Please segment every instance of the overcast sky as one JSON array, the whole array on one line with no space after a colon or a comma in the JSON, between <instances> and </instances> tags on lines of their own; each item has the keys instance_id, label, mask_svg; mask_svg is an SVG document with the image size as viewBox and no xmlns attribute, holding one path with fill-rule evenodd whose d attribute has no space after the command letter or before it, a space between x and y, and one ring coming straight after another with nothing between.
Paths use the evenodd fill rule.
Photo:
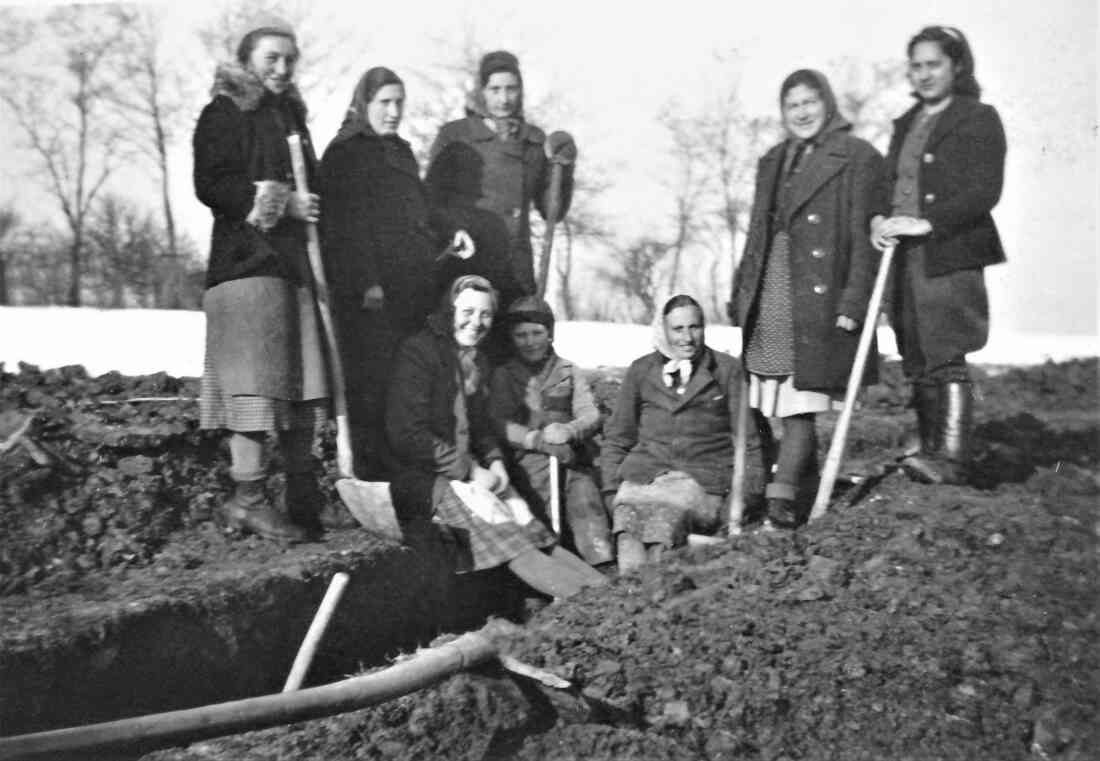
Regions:
<instances>
[{"instance_id":1,"label":"overcast sky","mask_svg":"<svg viewBox=\"0 0 1100 761\"><path fill-rule=\"evenodd\" d=\"M613 185L601 202L623 232L643 232L669 210L660 181L668 139L654 118L662 106L675 98L691 107L719 83L715 53L738 52L741 101L752 114L775 114L778 84L789 71L805 66L829 71L829 64L845 56L869 62L894 60L903 68L905 41L923 25L940 22L960 27L971 40L984 100L996 106L1005 124L1009 148L1004 195L995 213L1005 244L1009 263L989 269L994 330L1095 334L1098 326L1097 9L1096 0L1057 0L1040 3L946 0L906 4L848 0L774 3L688 0L660 3L557 0L540 4L510 0L317 3L320 17L331 11L331 24L353 38L353 73L327 102L313 102L315 143L323 147L333 135L358 72L379 63L403 72L438 62L439 47L430 41L449 37L458 40L468 29L489 48L506 47L519 55L530 97L547 88L563 94L572 108L571 123L540 126L569 129L577 138L583 158L609 168ZM185 228L205 245L210 215L192 197L188 140L174 154L176 204ZM164 11L185 54L208 5L192 2ZM17 164L0 159L1 198L16 198ZM188 63L195 77L209 82L214 62L200 59Z\"/></svg>"}]
</instances>

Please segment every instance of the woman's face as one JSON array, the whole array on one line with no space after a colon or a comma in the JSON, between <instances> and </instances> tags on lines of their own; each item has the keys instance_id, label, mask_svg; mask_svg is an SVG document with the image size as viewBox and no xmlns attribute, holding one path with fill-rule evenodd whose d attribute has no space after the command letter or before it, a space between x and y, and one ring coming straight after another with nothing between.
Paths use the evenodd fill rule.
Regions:
<instances>
[{"instance_id":1,"label":"woman's face","mask_svg":"<svg viewBox=\"0 0 1100 761\"><path fill-rule=\"evenodd\" d=\"M673 355L670 359L687 360L693 359L702 351L704 344L704 325L702 315L696 307L690 305L674 308L664 318L664 328L667 344Z\"/></svg>"},{"instance_id":2,"label":"woman's face","mask_svg":"<svg viewBox=\"0 0 1100 761\"><path fill-rule=\"evenodd\" d=\"M373 131L379 135L391 135L396 133L402 119L405 95L403 86L399 84L386 84L377 91L367 107L367 120Z\"/></svg>"},{"instance_id":3,"label":"woman's face","mask_svg":"<svg viewBox=\"0 0 1100 761\"><path fill-rule=\"evenodd\" d=\"M826 104L819 91L804 84L798 84L788 90L783 99L783 115L784 125L788 132L800 140L806 140L815 137L825 127L826 113Z\"/></svg>"},{"instance_id":4,"label":"woman's face","mask_svg":"<svg viewBox=\"0 0 1100 761\"><path fill-rule=\"evenodd\" d=\"M911 86L924 103L933 104L939 103L952 94L958 68L937 42L923 41L915 45L909 58L908 77Z\"/></svg>"},{"instance_id":5,"label":"woman's face","mask_svg":"<svg viewBox=\"0 0 1100 761\"><path fill-rule=\"evenodd\" d=\"M258 38L249 56L248 67L262 82L265 88L276 95L284 93L292 82L298 53L295 43L288 37L273 35Z\"/></svg>"},{"instance_id":6,"label":"woman's face","mask_svg":"<svg viewBox=\"0 0 1100 761\"><path fill-rule=\"evenodd\" d=\"M494 311L490 294L484 291L467 288L459 293L454 302L454 314L453 335L457 344L462 347L474 347L487 335L492 323Z\"/></svg>"},{"instance_id":7,"label":"woman's face","mask_svg":"<svg viewBox=\"0 0 1100 761\"><path fill-rule=\"evenodd\" d=\"M519 323L512 327L511 332L512 341L517 353L523 361L534 364L541 361L547 357L551 344L550 333L546 326L539 323Z\"/></svg>"},{"instance_id":8,"label":"woman's face","mask_svg":"<svg viewBox=\"0 0 1100 761\"><path fill-rule=\"evenodd\" d=\"M483 95L487 110L490 116L497 118L506 118L516 116L518 109L522 90L519 78L512 72L497 72L490 75L483 89Z\"/></svg>"}]
</instances>

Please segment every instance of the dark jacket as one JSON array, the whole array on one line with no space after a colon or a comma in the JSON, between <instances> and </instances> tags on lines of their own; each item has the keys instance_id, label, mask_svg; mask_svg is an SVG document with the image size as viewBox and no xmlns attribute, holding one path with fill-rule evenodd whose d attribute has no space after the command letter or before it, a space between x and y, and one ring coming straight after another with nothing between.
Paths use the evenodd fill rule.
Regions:
<instances>
[{"instance_id":1,"label":"dark jacket","mask_svg":"<svg viewBox=\"0 0 1100 761\"><path fill-rule=\"evenodd\" d=\"M659 352L653 352L633 362L625 375L613 414L606 424L601 454L602 485L605 492L615 492L623 480L646 484L662 473L677 469L690 475L710 494L726 494L730 491L733 454L733 435L741 385L734 358L707 347L682 396L665 385L662 378L663 365L668 360ZM758 441L754 436L749 442L749 465L754 477L746 477L746 483L762 484Z\"/></svg>"},{"instance_id":2,"label":"dark jacket","mask_svg":"<svg viewBox=\"0 0 1100 761\"><path fill-rule=\"evenodd\" d=\"M315 180L316 161L305 119L305 107L295 89L279 97L267 91L256 77L235 66L223 65L217 69L212 100L201 112L193 137L193 180L197 198L212 210L214 218L205 286L251 276L276 276L300 283L309 283L305 243L305 224L286 215L269 231L264 234L245 221L252 208L255 195L255 180L276 180L294 184L287 135L296 130L301 136L311 187Z\"/></svg>"},{"instance_id":3,"label":"dark jacket","mask_svg":"<svg viewBox=\"0 0 1100 761\"><path fill-rule=\"evenodd\" d=\"M926 144L918 178L920 190L920 215L932 224L932 234L921 240L926 249L926 274L931 278L961 269L981 267L1004 262L1005 254L991 212L1001 196L1006 150L1005 133L996 109L972 97L955 96L936 122ZM887 159L884 198L889 199L896 181L898 158L904 139L921 108L919 102L895 121ZM880 211L888 216L891 210L887 206Z\"/></svg>"},{"instance_id":4,"label":"dark jacket","mask_svg":"<svg viewBox=\"0 0 1100 761\"><path fill-rule=\"evenodd\" d=\"M436 257L445 245L444 236L436 233L430 224L427 200L415 158L407 142L396 136L383 137L359 131L345 138L332 141L326 150L321 163L324 212L322 219L326 262L338 309L358 312L365 291L376 284L384 288L386 312L394 329L403 336L419 331L436 302L433 287Z\"/></svg>"},{"instance_id":5,"label":"dark jacket","mask_svg":"<svg viewBox=\"0 0 1100 761\"><path fill-rule=\"evenodd\" d=\"M859 331L849 333L835 325L839 314L861 321L875 318L866 314L880 256L870 243L869 221L881 204L883 161L881 155L868 143L839 129L826 135L797 176L787 211L787 231L790 236L790 264L795 345L794 386L804 390L832 390L845 388L859 340ZM746 336L754 329L755 309L773 236L779 231L773 212L786 146L783 142L767 152L758 163L753 209L745 249L734 280L729 312L734 324L744 327ZM877 378L876 362L871 359L863 382L872 384ZM870 356L877 356L873 346Z\"/></svg>"},{"instance_id":6,"label":"dark jacket","mask_svg":"<svg viewBox=\"0 0 1100 761\"><path fill-rule=\"evenodd\" d=\"M534 293L535 286L529 215L532 202L545 218L552 167L545 154L545 134L538 128L523 122L517 141L502 141L480 118L471 116L444 124L432 147L426 181L433 209L446 218L451 229L467 229L475 241L477 252L468 262L449 263L454 275L469 272L487 277L501 291L505 305L516 297ZM563 167L559 220L568 211L573 191L573 169L572 165Z\"/></svg>"},{"instance_id":7,"label":"dark jacket","mask_svg":"<svg viewBox=\"0 0 1100 761\"><path fill-rule=\"evenodd\" d=\"M488 413L488 393L489 366L480 352L477 359L481 378L477 391L466 398L466 432L460 430L455 405L459 392L459 365L454 342L450 335L431 324L401 344L392 373L385 414L386 435L392 452L400 461L401 469L392 486L395 507L403 519L430 511L432 489L437 477L448 480L466 480L475 463L485 466L502 456ZM468 445L463 452L460 437L466 437Z\"/></svg>"}]
</instances>

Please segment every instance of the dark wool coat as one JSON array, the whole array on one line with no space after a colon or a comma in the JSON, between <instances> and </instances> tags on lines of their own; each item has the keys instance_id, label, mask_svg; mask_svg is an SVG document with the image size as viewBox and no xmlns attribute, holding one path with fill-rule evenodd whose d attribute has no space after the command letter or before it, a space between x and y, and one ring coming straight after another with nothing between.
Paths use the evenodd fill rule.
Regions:
<instances>
[{"instance_id":1,"label":"dark wool coat","mask_svg":"<svg viewBox=\"0 0 1100 761\"><path fill-rule=\"evenodd\" d=\"M501 291L502 303L507 304L519 296L535 293L535 285L529 214L532 202L545 218L552 167L545 154L545 133L536 127L523 122L516 141L502 141L479 117L467 117L444 125L432 147L426 181L433 208L447 219L449 228L467 230L475 240L477 252L468 262L450 261L442 280L449 281L461 274L471 273L485 276ZM572 165L563 167L559 219L565 215L570 205L573 187L573 169Z\"/></svg>"},{"instance_id":2,"label":"dark wool coat","mask_svg":"<svg viewBox=\"0 0 1100 761\"><path fill-rule=\"evenodd\" d=\"M430 324L426 328L405 340L400 347L392 373L385 413L386 434L392 452L400 461L401 469L390 486L395 508L404 521L431 515L432 496L437 480L466 480L475 464L487 465L494 460L503 458L491 424L488 409L490 367L479 351L477 359L480 379L476 393L466 397L467 452L461 451L459 443L461 421L456 415L455 403L460 392L459 364L453 339L446 331Z\"/></svg>"},{"instance_id":3,"label":"dark wool coat","mask_svg":"<svg viewBox=\"0 0 1100 761\"><path fill-rule=\"evenodd\" d=\"M709 494L726 494L730 491L733 456L733 434L741 385L734 358L707 347L682 396L666 385L661 377L667 358L657 351L635 360L626 373L613 414L605 425L601 457L602 487L605 492L614 492L624 480L646 485L661 473L676 470L688 473ZM758 438L750 432L746 491L763 491L763 475Z\"/></svg>"},{"instance_id":4,"label":"dark wool coat","mask_svg":"<svg viewBox=\"0 0 1100 761\"><path fill-rule=\"evenodd\" d=\"M845 129L827 133L796 177L787 214L790 239L790 264L795 345L794 386L803 390L829 391L845 388L859 341L859 330L849 333L835 325L839 314L861 321L877 318L866 313L880 257L869 240L870 219L880 207L884 167L881 155L866 141L851 136ZM735 324L743 327L746 338L754 328L755 309L772 240L779 230L772 213L786 149L786 141L769 150L758 163L753 209L745 250L734 279L729 315ZM876 352L873 345L863 383L877 381Z\"/></svg>"},{"instance_id":5,"label":"dark wool coat","mask_svg":"<svg viewBox=\"0 0 1100 761\"><path fill-rule=\"evenodd\" d=\"M311 187L315 182L316 160L306 123L304 106L295 89L280 97L268 92L256 77L235 66L223 65L217 69L212 101L201 112L193 137L193 180L197 198L212 210L214 218L206 280L207 288L229 280L258 275L278 276L298 283L309 283L305 244L305 225L300 221L284 216L270 232L262 233L245 221L252 208L256 191L254 181L276 180L294 184L287 135L296 130L301 136Z\"/></svg>"},{"instance_id":6,"label":"dark wool coat","mask_svg":"<svg viewBox=\"0 0 1100 761\"><path fill-rule=\"evenodd\" d=\"M981 267L1004 262L1005 254L991 212L1001 196L1006 150L1005 132L996 110L972 97L955 96L935 124L926 144L918 176L920 192L920 216L932 224L932 235L920 240L926 251L926 275L933 278L956 270ZM897 177L898 158L905 137L922 107L919 102L895 121L888 154L884 188L881 197L885 204L879 213L889 216L889 203Z\"/></svg>"}]
</instances>

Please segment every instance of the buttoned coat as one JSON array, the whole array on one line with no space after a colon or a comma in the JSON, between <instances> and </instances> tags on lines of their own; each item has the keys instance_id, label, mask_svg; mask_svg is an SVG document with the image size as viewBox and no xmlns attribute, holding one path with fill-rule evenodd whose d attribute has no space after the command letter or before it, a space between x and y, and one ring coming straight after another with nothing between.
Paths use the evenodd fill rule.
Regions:
<instances>
[{"instance_id":1,"label":"buttoned coat","mask_svg":"<svg viewBox=\"0 0 1100 761\"><path fill-rule=\"evenodd\" d=\"M664 384L662 375L666 357L659 352L648 354L633 362L625 375L612 416L606 424L601 453L602 488L605 493L616 491L623 480L646 485L662 473L676 470L687 473L709 494L727 494L731 486L733 451L733 434L741 385L735 361L731 356L707 347L682 394ZM746 492L762 491L763 478L759 441L750 431Z\"/></svg>"},{"instance_id":2,"label":"buttoned coat","mask_svg":"<svg viewBox=\"0 0 1100 761\"><path fill-rule=\"evenodd\" d=\"M836 326L836 317L843 315L858 321L876 318L866 314L880 256L869 242L870 217L880 208L884 168L882 156L867 142L838 129L825 134L795 180L787 213L786 230L790 237L790 263L795 347L794 386L803 390L829 391L845 388L859 340L859 331L849 332ZM772 147L759 161L749 232L741 262L735 275L729 308L731 320L744 330L743 346L753 327L770 244L781 226L773 213L787 142ZM874 345L863 380L866 385L878 380Z\"/></svg>"},{"instance_id":3,"label":"buttoned coat","mask_svg":"<svg viewBox=\"0 0 1100 761\"><path fill-rule=\"evenodd\" d=\"M434 211L444 217L452 229L466 229L474 239L478 252L466 262L450 261L443 279L445 283L461 274L478 274L488 278L501 293L503 304L535 292L535 285L529 216L532 203L546 218L551 165L545 154L546 137L542 130L526 122L522 123L516 140L502 140L479 117L469 116L443 125L431 149L429 165L425 179ZM573 166L563 166L561 194L558 219L563 218L570 205L573 186Z\"/></svg>"},{"instance_id":4,"label":"buttoned coat","mask_svg":"<svg viewBox=\"0 0 1100 761\"><path fill-rule=\"evenodd\" d=\"M991 211L1000 199L1003 183L1006 140L1002 124L995 108L973 97L956 95L937 120L927 140L918 173L920 216L932 224L932 234L919 240L926 250L925 275L935 277L962 269L982 267L1005 261L1005 254ZM887 159L882 214L890 215L889 202L897 179L898 161L903 142L922 106L918 103L895 121Z\"/></svg>"}]
</instances>

